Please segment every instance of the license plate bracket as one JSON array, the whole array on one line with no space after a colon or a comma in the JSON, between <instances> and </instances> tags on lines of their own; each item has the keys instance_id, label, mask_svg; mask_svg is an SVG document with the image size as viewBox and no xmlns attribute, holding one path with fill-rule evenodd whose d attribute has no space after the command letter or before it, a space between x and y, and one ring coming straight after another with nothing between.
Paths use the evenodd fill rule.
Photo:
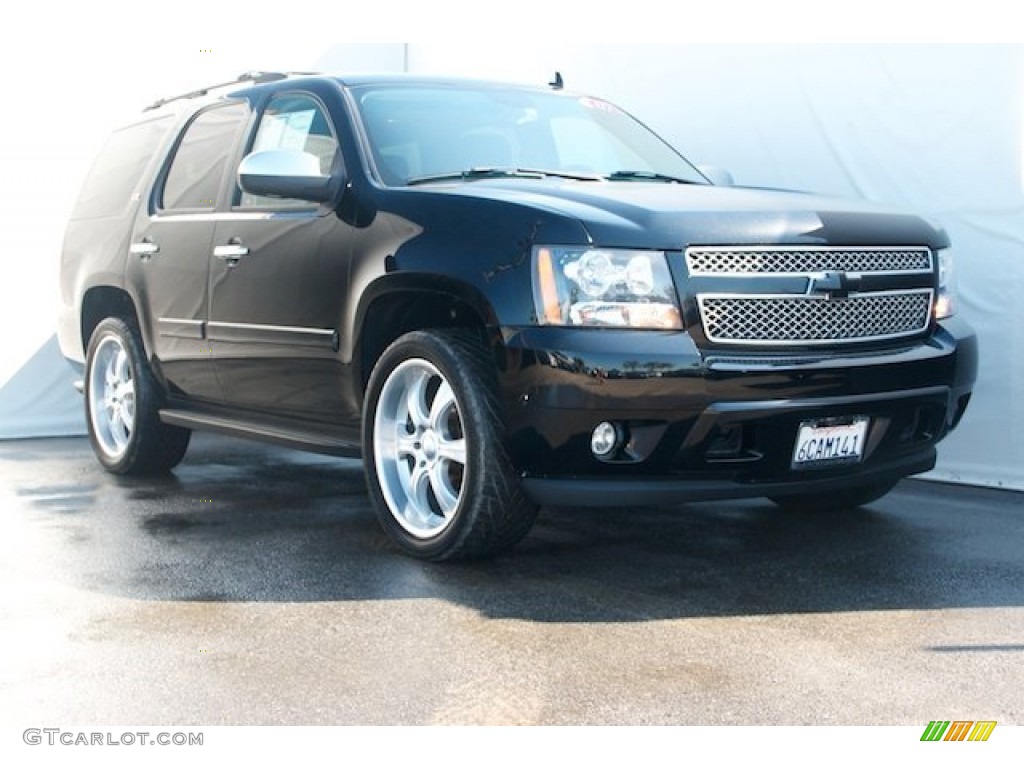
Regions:
<instances>
[{"instance_id":1,"label":"license plate bracket","mask_svg":"<svg viewBox=\"0 0 1024 768\"><path fill-rule=\"evenodd\" d=\"M860 463L864 456L864 450L870 419L866 416L821 418L803 421L799 425L791 463L792 468L801 470L821 468Z\"/></svg>"}]
</instances>

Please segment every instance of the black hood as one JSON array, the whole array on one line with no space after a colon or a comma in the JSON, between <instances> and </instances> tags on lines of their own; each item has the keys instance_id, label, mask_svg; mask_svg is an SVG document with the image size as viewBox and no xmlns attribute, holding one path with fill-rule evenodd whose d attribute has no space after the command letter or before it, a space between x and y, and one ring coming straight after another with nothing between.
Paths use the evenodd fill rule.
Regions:
<instances>
[{"instance_id":1,"label":"black hood","mask_svg":"<svg viewBox=\"0 0 1024 768\"><path fill-rule=\"evenodd\" d=\"M697 244L922 245L939 248L949 245L945 232L915 215L863 201L826 197L780 190L667 183L501 179L421 187L423 191L527 206L574 219L583 226L596 246L677 249Z\"/></svg>"}]
</instances>

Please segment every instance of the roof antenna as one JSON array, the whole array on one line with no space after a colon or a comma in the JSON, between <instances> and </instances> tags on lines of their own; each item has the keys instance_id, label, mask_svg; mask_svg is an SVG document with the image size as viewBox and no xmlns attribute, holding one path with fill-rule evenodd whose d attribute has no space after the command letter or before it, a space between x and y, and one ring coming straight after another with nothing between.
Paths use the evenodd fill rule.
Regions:
<instances>
[{"instance_id":1,"label":"roof antenna","mask_svg":"<svg viewBox=\"0 0 1024 768\"><path fill-rule=\"evenodd\" d=\"M557 90L561 90L564 84L562 76L560 72L556 71L554 80L548 83L551 88Z\"/></svg>"}]
</instances>

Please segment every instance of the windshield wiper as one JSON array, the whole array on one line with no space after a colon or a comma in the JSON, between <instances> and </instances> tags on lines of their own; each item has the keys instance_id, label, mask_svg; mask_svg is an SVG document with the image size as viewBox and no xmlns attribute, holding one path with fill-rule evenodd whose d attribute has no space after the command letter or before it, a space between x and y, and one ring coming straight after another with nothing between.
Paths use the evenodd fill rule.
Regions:
<instances>
[{"instance_id":1,"label":"windshield wiper","mask_svg":"<svg viewBox=\"0 0 1024 768\"><path fill-rule=\"evenodd\" d=\"M704 182L659 173L652 171L630 170L621 170L608 174L605 178L612 181L656 181L668 183L695 184L701 184Z\"/></svg>"},{"instance_id":2,"label":"windshield wiper","mask_svg":"<svg viewBox=\"0 0 1024 768\"><path fill-rule=\"evenodd\" d=\"M509 167L474 167L458 172L410 177L406 183L410 185L456 180L473 180L497 178L519 178L540 179L546 177L555 177L575 180L594 181L601 181L605 177L595 174L589 174L555 170Z\"/></svg>"},{"instance_id":3,"label":"windshield wiper","mask_svg":"<svg viewBox=\"0 0 1024 768\"><path fill-rule=\"evenodd\" d=\"M548 169L520 168L516 170L524 173L539 174L545 176L584 181L604 181L605 177L597 173L593 173Z\"/></svg>"}]
</instances>

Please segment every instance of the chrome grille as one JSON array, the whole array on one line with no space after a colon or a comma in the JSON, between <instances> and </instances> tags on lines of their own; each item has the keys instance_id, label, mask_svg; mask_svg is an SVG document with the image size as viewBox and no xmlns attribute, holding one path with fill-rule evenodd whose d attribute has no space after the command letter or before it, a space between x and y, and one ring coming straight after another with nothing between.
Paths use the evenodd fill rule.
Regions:
<instances>
[{"instance_id":1,"label":"chrome grille","mask_svg":"<svg viewBox=\"0 0 1024 768\"><path fill-rule=\"evenodd\" d=\"M925 273L933 270L931 251L926 247L776 247L691 247L686 250L686 260L690 275L744 275L803 274L833 271L867 274Z\"/></svg>"},{"instance_id":2,"label":"chrome grille","mask_svg":"<svg viewBox=\"0 0 1024 768\"><path fill-rule=\"evenodd\" d=\"M706 336L712 342L726 344L776 345L780 344L809 345L898 338L924 332L929 325L933 293L931 289L854 294L845 298L828 298L823 296L775 295L700 294L697 298Z\"/></svg>"}]
</instances>

